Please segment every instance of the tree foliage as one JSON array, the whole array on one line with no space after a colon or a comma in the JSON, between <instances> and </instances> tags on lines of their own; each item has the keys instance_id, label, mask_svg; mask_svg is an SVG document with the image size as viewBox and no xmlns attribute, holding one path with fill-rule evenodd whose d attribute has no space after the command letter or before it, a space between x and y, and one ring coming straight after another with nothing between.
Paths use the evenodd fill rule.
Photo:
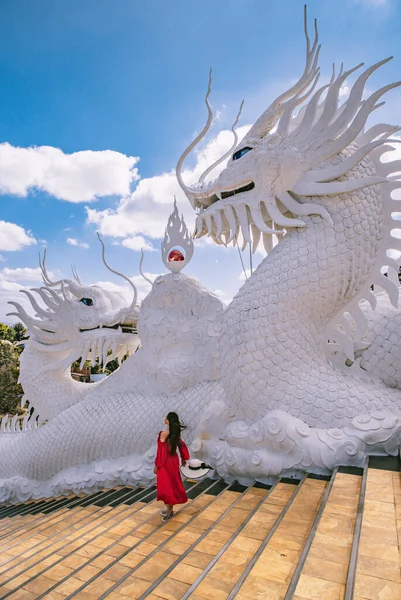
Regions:
<instances>
[{"instance_id":1,"label":"tree foliage","mask_svg":"<svg viewBox=\"0 0 401 600\"><path fill-rule=\"evenodd\" d=\"M0 323L0 340L6 340L11 342L15 341L18 342L23 340L27 333L26 329L22 322L16 322L13 326L9 326L3 323Z\"/></svg>"},{"instance_id":2,"label":"tree foliage","mask_svg":"<svg viewBox=\"0 0 401 600\"><path fill-rule=\"evenodd\" d=\"M18 382L19 372L19 357L20 351L13 343L8 340L0 339L0 413L4 413L15 414L19 412L18 408L23 391L21 386Z\"/></svg>"}]
</instances>

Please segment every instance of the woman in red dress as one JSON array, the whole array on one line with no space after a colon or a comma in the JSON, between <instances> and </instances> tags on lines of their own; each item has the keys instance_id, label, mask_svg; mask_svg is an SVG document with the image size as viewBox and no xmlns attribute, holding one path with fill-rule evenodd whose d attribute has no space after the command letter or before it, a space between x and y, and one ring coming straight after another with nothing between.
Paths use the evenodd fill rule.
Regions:
<instances>
[{"instance_id":1,"label":"woman in red dress","mask_svg":"<svg viewBox=\"0 0 401 600\"><path fill-rule=\"evenodd\" d=\"M168 430L159 432L154 472L157 476L157 500L162 500L165 504L165 509L161 510L162 517L162 521L165 522L174 515L173 508L174 504L182 504L186 503L188 499L181 479L179 461L177 451L180 453L182 464L185 465L190 456L187 446L181 438L181 431L187 427L179 421L178 415L174 412L169 412L165 420Z\"/></svg>"}]
</instances>

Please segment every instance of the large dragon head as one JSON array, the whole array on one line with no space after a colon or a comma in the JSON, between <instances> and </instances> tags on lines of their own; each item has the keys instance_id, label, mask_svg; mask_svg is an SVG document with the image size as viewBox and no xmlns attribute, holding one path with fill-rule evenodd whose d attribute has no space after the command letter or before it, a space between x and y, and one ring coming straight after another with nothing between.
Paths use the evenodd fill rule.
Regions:
<instances>
[{"instance_id":1,"label":"large dragon head","mask_svg":"<svg viewBox=\"0 0 401 600\"><path fill-rule=\"evenodd\" d=\"M139 342L136 327L139 314L137 303L137 291L130 278L110 268L106 261L103 240L102 245L102 255L104 263L109 270L127 280L133 289L133 298L129 306L121 293L104 289L97 285L84 286L81 282L75 268L73 268L74 280L62 279L58 281L51 281L46 266L46 251L40 265L44 286L30 291L21 290L28 298L35 312L34 316L29 315L21 305L15 302L8 302L16 307L17 311L8 314L18 316L27 326L30 336L29 344L35 346L41 351L57 353L58 359L50 368L68 368L74 360L81 358L81 368L86 360L90 359L93 367L97 359L104 366L115 358L120 359L126 354L137 349Z\"/></svg>"},{"instance_id":2,"label":"large dragon head","mask_svg":"<svg viewBox=\"0 0 401 600\"><path fill-rule=\"evenodd\" d=\"M387 91L401 83L395 83L382 88L362 102L362 97L367 79L375 70L389 59L380 62L364 71L354 84L346 101L339 107L340 92L345 81L360 65L346 72L341 69L337 77L334 71L330 82L315 91L319 78L318 58L320 49L316 20L314 40L312 45L308 35L305 9L304 23L306 42L306 62L302 76L291 88L276 99L255 123L242 141L238 145L235 127L238 117L233 125L234 143L230 150L203 173L196 185L190 187L184 183L181 173L184 159L206 134L212 121L212 111L209 101L211 74L205 101L208 111L208 120L202 131L183 153L177 164L176 170L178 182L198 214L195 229L195 237L210 235L216 243L237 243L239 234L242 234L243 248L248 243L256 250L262 233L266 251L271 249L272 233L283 233L282 228L303 227L305 223L302 216L319 215L330 222L330 217L321 200L325 197L354 191L389 180L384 177L372 176L360 178L340 179L361 161L366 155L380 146L383 152L389 149L384 138L395 131L395 127L387 125L373 127L367 131L363 131L367 118L380 105L376 102ZM229 156L228 165L214 181L206 182L206 175ZM349 157L332 160L346 148ZM317 197L316 203L310 202L310 196ZM294 112L301 104L298 114L294 117Z\"/></svg>"}]
</instances>

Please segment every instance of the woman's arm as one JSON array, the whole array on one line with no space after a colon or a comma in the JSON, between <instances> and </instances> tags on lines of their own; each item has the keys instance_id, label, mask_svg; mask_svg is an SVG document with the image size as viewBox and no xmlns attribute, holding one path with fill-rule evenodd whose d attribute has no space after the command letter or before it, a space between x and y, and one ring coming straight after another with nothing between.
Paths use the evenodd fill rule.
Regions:
<instances>
[{"instance_id":1,"label":"woman's arm","mask_svg":"<svg viewBox=\"0 0 401 600\"><path fill-rule=\"evenodd\" d=\"M182 462L182 463L185 467L186 462L189 460L190 456L189 451L187 446L183 440L179 440L179 450Z\"/></svg>"},{"instance_id":2,"label":"woman's arm","mask_svg":"<svg viewBox=\"0 0 401 600\"><path fill-rule=\"evenodd\" d=\"M155 467L154 472L156 473L158 469L164 465L166 457L166 444L161 442L159 438L158 441L157 452L156 456L155 461Z\"/></svg>"}]
</instances>

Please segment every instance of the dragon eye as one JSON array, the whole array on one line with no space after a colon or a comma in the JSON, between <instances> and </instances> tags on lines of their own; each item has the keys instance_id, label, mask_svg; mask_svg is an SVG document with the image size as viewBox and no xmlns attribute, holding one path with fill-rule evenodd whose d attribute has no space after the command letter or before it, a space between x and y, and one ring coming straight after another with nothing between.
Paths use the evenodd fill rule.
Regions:
<instances>
[{"instance_id":1,"label":"dragon eye","mask_svg":"<svg viewBox=\"0 0 401 600\"><path fill-rule=\"evenodd\" d=\"M232 156L233 161L237 160L243 156L248 152L252 150L252 148L248 147L244 147L233 154L233 158Z\"/></svg>"},{"instance_id":2,"label":"dragon eye","mask_svg":"<svg viewBox=\"0 0 401 600\"><path fill-rule=\"evenodd\" d=\"M79 301L83 303L86 306L93 306L93 300L90 298L81 298Z\"/></svg>"}]
</instances>

